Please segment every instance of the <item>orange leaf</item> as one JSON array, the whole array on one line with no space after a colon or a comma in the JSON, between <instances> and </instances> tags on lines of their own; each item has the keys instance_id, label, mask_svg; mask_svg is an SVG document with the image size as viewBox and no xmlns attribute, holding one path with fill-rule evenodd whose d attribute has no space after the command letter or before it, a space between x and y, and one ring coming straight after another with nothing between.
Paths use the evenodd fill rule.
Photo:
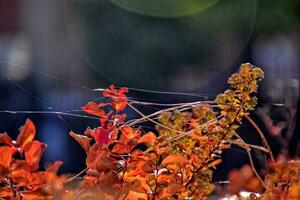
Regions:
<instances>
[{"instance_id":1,"label":"orange leaf","mask_svg":"<svg viewBox=\"0 0 300 200\"><path fill-rule=\"evenodd\" d=\"M147 200L148 198L148 197L147 193L143 193L131 191L129 191L129 192L124 200Z\"/></svg>"},{"instance_id":2,"label":"orange leaf","mask_svg":"<svg viewBox=\"0 0 300 200\"><path fill-rule=\"evenodd\" d=\"M164 174L159 174L157 178L157 182L158 184L169 183L171 179L172 176Z\"/></svg>"},{"instance_id":3,"label":"orange leaf","mask_svg":"<svg viewBox=\"0 0 300 200\"><path fill-rule=\"evenodd\" d=\"M19 132L20 132L17 138L16 142L19 147L21 147L21 150L23 150L26 144L27 144L33 140L36 134L36 130L34 125L32 121L29 119L27 119L25 123L26 124L19 128Z\"/></svg>"},{"instance_id":4,"label":"orange leaf","mask_svg":"<svg viewBox=\"0 0 300 200\"><path fill-rule=\"evenodd\" d=\"M22 200L53 200L53 197L49 195L49 196L39 192L30 192L32 193L28 193L22 194Z\"/></svg>"},{"instance_id":5,"label":"orange leaf","mask_svg":"<svg viewBox=\"0 0 300 200\"><path fill-rule=\"evenodd\" d=\"M116 99L113 99L112 104L113 105L115 110L117 111L115 112L119 112L125 109L127 105L127 101L126 98L120 98Z\"/></svg>"},{"instance_id":6,"label":"orange leaf","mask_svg":"<svg viewBox=\"0 0 300 200\"><path fill-rule=\"evenodd\" d=\"M8 168L9 167L12 160L12 158L13 154L17 151L15 150L17 149L5 146L1 147L0 148L0 165L1 165L6 168Z\"/></svg>"},{"instance_id":7,"label":"orange leaf","mask_svg":"<svg viewBox=\"0 0 300 200\"><path fill-rule=\"evenodd\" d=\"M103 111L105 110L100 109L98 104L97 104L94 102L88 102L88 104L82 107L82 110L87 113L93 115L97 116L101 118L107 118L107 116L105 112ZM102 105L101 103L101 105L100 108Z\"/></svg>"},{"instance_id":8,"label":"orange leaf","mask_svg":"<svg viewBox=\"0 0 300 200\"><path fill-rule=\"evenodd\" d=\"M39 163L39 162L44 151L46 147L46 144L42 143L38 141L34 141L26 145L24 149L25 153L25 159L28 165L30 165L33 171L37 169L38 169Z\"/></svg>"},{"instance_id":9,"label":"orange leaf","mask_svg":"<svg viewBox=\"0 0 300 200\"><path fill-rule=\"evenodd\" d=\"M179 155L170 155L166 157L162 162L163 165L173 164L175 163L180 164L184 164L188 162L185 158Z\"/></svg>"},{"instance_id":10,"label":"orange leaf","mask_svg":"<svg viewBox=\"0 0 300 200\"><path fill-rule=\"evenodd\" d=\"M0 144L5 144L9 146L13 146L13 142L11 138L7 133L2 133L4 134L0 134Z\"/></svg>"},{"instance_id":11,"label":"orange leaf","mask_svg":"<svg viewBox=\"0 0 300 200\"><path fill-rule=\"evenodd\" d=\"M72 131L70 131L69 135L73 137L81 146L85 151L87 153L88 153L90 146L90 144L91 138L81 135L79 135L75 133Z\"/></svg>"},{"instance_id":12,"label":"orange leaf","mask_svg":"<svg viewBox=\"0 0 300 200\"><path fill-rule=\"evenodd\" d=\"M107 89L103 91L103 96L111 98L111 103L116 112L119 112L125 109L127 105L127 101L125 93L129 92L127 88L121 88L118 90L116 90L114 85L109 85L111 86Z\"/></svg>"},{"instance_id":13,"label":"orange leaf","mask_svg":"<svg viewBox=\"0 0 300 200\"><path fill-rule=\"evenodd\" d=\"M138 143L146 143L152 145L154 145L156 141L157 137L156 136L153 132L150 132L146 134L141 137L138 141Z\"/></svg>"},{"instance_id":14,"label":"orange leaf","mask_svg":"<svg viewBox=\"0 0 300 200\"><path fill-rule=\"evenodd\" d=\"M122 154L126 154L130 153L131 149L128 145L123 144L119 143L116 143L113 148L112 151L114 153L122 155Z\"/></svg>"},{"instance_id":15,"label":"orange leaf","mask_svg":"<svg viewBox=\"0 0 300 200\"><path fill-rule=\"evenodd\" d=\"M48 165L46 171L52 173L57 174L57 173L59 169L63 163L62 161L55 161L55 162Z\"/></svg>"},{"instance_id":16,"label":"orange leaf","mask_svg":"<svg viewBox=\"0 0 300 200\"><path fill-rule=\"evenodd\" d=\"M98 143L94 143L96 144L92 145L90 149L86 159L86 163L87 167L91 169L95 169L96 167L96 163L99 159L101 155L99 152L102 152L102 144Z\"/></svg>"},{"instance_id":17,"label":"orange leaf","mask_svg":"<svg viewBox=\"0 0 300 200\"><path fill-rule=\"evenodd\" d=\"M214 167L222 162L222 160L220 159L216 159L218 160L215 160L208 164L210 165L207 166L211 167L216 168Z\"/></svg>"},{"instance_id":18,"label":"orange leaf","mask_svg":"<svg viewBox=\"0 0 300 200\"><path fill-rule=\"evenodd\" d=\"M6 199L12 199L13 195L13 192L10 187L1 187L0 190L0 199L3 199L1 198Z\"/></svg>"},{"instance_id":19,"label":"orange leaf","mask_svg":"<svg viewBox=\"0 0 300 200\"><path fill-rule=\"evenodd\" d=\"M93 137L94 139L95 135L94 137L95 133L95 130L93 130L89 127L85 130L84 135Z\"/></svg>"},{"instance_id":20,"label":"orange leaf","mask_svg":"<svg viewBox=\"0 0 300 200\"><path fill-rule=\"evenodd\" d=\"M17 170L13 170L11 173L11 177L14 183L15 182L19 184L17 185L21 187L24 186L28 186L32 181L32 176L30 172L24 169L19 169Z\"/></svg>"},{"instance_id":21,"label":"orange leaf","mask_svg":"<svg viewBox=\"0 0 300 200\"><path fill-rule=\"evenodd\" d=\"M132 140L137 137L140 136L141 132L138 130L132 129L131 127L127 126L123 126L121 129L122 135L121 133L120 141L123 143L127 143L131 140Z\"/></svg>"}]
</instances>

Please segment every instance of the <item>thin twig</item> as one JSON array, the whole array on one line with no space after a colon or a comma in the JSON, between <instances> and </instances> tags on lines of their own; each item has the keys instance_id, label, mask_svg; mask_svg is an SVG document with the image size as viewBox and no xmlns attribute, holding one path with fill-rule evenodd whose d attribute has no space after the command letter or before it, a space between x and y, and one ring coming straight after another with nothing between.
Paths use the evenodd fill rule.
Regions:
<instances>
[{"instance_id":1,"label":"thin twig","mask_svg":"<svg viewBox=\"0 0 300 200\"><path fill-rule=\"evenodd\" d=\"M84 169L75 175L66 180L64 183L71 182L72 181L81 175L86 171L87 171L88 168L86 168Z\"/></svg>"},{"instance_id":2,"label":"thin twig","mask_svg":"<svg viewBox=\"0 0 300 200\"><path fill-rule=\"evenodd\" d=\"M127 123L126 123L123 125L133 126L139 123L144 121L146 119L153 118L151 117L157 116L165 112L167 112L177 110L181 108L188 107L192 106L199 105L203 104L203 101L196 101L198 102L187 103L179 106L175 106L170 108L163 109L148 115L144 115L144 117L137 119L136 118L133 122Z\"/></svg>"},{"instance_id":3,"label":"thin twig","mask_svg":"<svg viewBox=\"0 0 300 200\"><path fill-rule=\"evenodd\" d=\"M259 175L255 168L252 157L251 153L251 149L249 148L250 149L246 149L249 159L251 166L252 169L255 174L261 183L264 188L266 188L266 186L264 182L260 176Z\"/></svg>"},{"instance_id":4,"label":"thin twig","mask_svg":"<svg viewBox=\"0 0 300 200\"><path fill-rule=\"evenodd\" d=\"M71 113L55 111L18 111L4 110L0 110L0 113L7 113L16 115L17 114L52 114L63 115L77 117L91 119L99 120L99 118L98 117L94 117L83 115Z\"/></svg>"},{"instance_id":5,"label":"thin twig","mask_svg":"<svg viewBox=\"0 0 300 200\"><path fill-rule=\"evenodd\" d=\"M9 178L9 182L11 189L12 190L14 199L18 196L17 195L15 188L14 190L14 185L12 179L13 178Z\"/></svg>"},{"instance_id":6,"label":"thin twig","mask_svg":"<svg viewBox=\"0 0 300 200\"><path fill-rule=\"evenodd\" d=\"M147 116L145 115L133 106L132 105L128 103L127 105L131 108L136 112L141 115L144 119L146 119L155 124L164 128L168 130L173 131L180 134L184 133L184 132L173 129L160 123L155 121L156 120L153 120Z\"/></svg>"},{"instance_id":7,"label":"thin twig","mask_svg":"<svg viewBox=\"0 0 300 200\"><path fill-rule=\"evenodd\" d=\"M239 139L242 144L240 147L244 148L247 152L249 159L251 167L253 171L261 183L264 188L266 188L266 186L264 182L260 176L255 168L251 153L251 149L249 145L237 134L236 135Z\"/></svg>"},{"instance_id":8,"label":"thin twig","mask_svg":"<svg viewBox=\"0 0 300 200\"><path fill-rule=\"evenodd\" d=\"M235 140L228 140L229 143L237 145L243 148L245 147L258 150L262 151L266 153L267 153L271 152L266 148L260 146L254 145L247 143L243 142L239 139Z\"/></svg>"},{"instance_id":9,"label":"thin twig","mask_svg":"<svg viewBox=\"0 0 300 200\"><path fill-rule=\"evenodd\" d=\"M246 118L252 125L257 131L262 140L264 145L269 151L270 158L273 163L275 160L271 149L269 144L260 128L258 126L252 119L253 118L249 118L251 117L247 115L245 116Z\"/></svg>"}]
</instances>

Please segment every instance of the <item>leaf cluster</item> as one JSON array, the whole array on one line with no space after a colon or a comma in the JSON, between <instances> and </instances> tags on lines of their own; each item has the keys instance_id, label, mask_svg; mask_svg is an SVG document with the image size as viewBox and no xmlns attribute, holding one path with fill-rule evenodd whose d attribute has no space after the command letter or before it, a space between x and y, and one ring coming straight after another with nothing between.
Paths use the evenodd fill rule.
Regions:
<instances>
[{"instance_id":1,"label":"leaf cluster","mask_svg":"<svg viewBox=\"0 0 300 200\"><path fill-rule=\"evenodd\" d=\"M39 163L42 155L47 145L34 139L36 132L35 126L32 121L28 119L24 125L19 130L19 134L16 140L14 140L6 133L0 134L0 199L23 199L27 200L38 199L52 199L60 193L63 195L63 184L66 178L65 176L57 176L57 172L62 164L62 161L56 161L48 166L45 171L39 171Z\"/></svg>"},{"instance_id":2,"label":"leaf cluster","mask_svg":"<svg viewBox=\"0 0 300 200\"><path fill-rule=\"evenodd\" d=\"M163 112L156 123L156 133L150 132L143 133L139 127L133 127L122 123L125 117L121 112L130 105L125 96L127 89L123 88L117 90L112 86L103 92L103 96L108 98L106 102L98 104L91 102L84 106L83 110L90 114L100 117L100 126L93 130L87 129L84 136L71 132L70 135L76 139L86 151L87 155L86 163L88 169L84 179L86 184L90 186L97 186L107 191L107 196L117 199L205 199L214 189L212 182L212 170L221 162L220 155L222 150L230 147L228 140L234 136L236 130L242 121L242 117L248 114L256 104L256 99L254 95L257 91L258 82L263 78L263 72L250 64L243 64L238 71L229 78L230 89L219 95L213 103L217 109L210 104L202 104L196 105L188 111ZM103 110L102 106L109 106L113 109L107 113ZM147 150L142 150L138 145L145 145Z\"/></svg>"}]
</instances>

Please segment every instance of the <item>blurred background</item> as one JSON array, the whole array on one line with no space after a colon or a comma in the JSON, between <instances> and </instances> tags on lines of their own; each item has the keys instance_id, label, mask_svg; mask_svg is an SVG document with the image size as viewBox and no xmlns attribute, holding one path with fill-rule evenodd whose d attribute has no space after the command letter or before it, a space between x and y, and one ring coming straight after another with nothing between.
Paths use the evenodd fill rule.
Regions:
<instances>
[{"instance_id":1,"label":"blurred background","mask_svg":"<svg viewBox=\"0 0 300 200\"><path fill-rule=\"evenodd\" d=\"M76 173L84 168L84 152L68 134L70 129L81 134L87 126L97 127L99 121L92 119L66 115L62 113L81 114L80 108L89 101L96 100L102 94L92 89L106 87L110 84L132 88L130 96L139 100L170 103L194 101L201 99L214 99L215 95L227 88L226 79L244 62L249 62L262 68L266 76L260 88L258 109L253 113L253 118L263 130L275 154L284 153L293 157L300 155L299 100L300 58L300 0L195 0L73 0L0 0L0 133L6 131L15 137L18 133L18 128L30 117L35 123L38 130L38 139L48 144L43 160L42 166L57 159L64 161L62 172ZM245 152L236 147L224 154L223 161L216 175L216 180L225 180L228 170L238 167L249 161ZM250 124L245 122L239 133L247 142L259 144L259 140ZM261 168L264 164L264 157L255 151L256 165ZM144 113L151 112L151 108L139 107ZM177 92L178 94L159 93L153 91ZM135 113L128 109L129 117L135 117ZM197 95L182 95L183 92Z\"/></svg>"}]
</instances>

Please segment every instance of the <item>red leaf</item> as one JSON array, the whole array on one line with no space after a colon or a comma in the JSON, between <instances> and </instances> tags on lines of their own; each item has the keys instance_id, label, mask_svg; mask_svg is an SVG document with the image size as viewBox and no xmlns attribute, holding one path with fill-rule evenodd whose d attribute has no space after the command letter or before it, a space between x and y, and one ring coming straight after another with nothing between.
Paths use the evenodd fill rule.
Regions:
<instances>
[{"instance_id":1,"label":"red leaf","mask_svg":"<svg viewBox=\"0 0 300 200\"><path fill-rule=\"evenodd\" d=\"M69 135L73 137L81 146L85 151L87 153L88 153L90 146L90 144L91 138L87 137L83 135L79 135L75 133L72 131L70 131Z\"/></svg>"},{"instance_id":2,"label":"red leaf","mask_svg":"<svg viewBox=\"0 0 300 200\"><path fill-rule=\"evenodd\" d=\"M29 165L30 165L33 171L37 169L38 169L39 163L39 162L44 151L46 147L46 144L42 143L38 141L34 141L26 145L24 149L25 153L25 159L28 164Z\"/></svg>"},{"instance_id":3,"label":"red leaf","mask_svg":"<svg viewBox=\"0 0 300 200\"><path fill-rule=\"evenodd\" d=\"M110 136L111 132L112 134L115 128L114 127L108 128L110 129L105 129L101 127L100 127L96 129L95 134L95 138L96 142L103 144L107 144L111 141Z\"/></svg>"},{"instance_id":4,"label":"red leaf","mask_svg":"<svg viewBox=\"0 0 300 200\"><path fill-rule=\"evenodd\" d=\"M31 142L32 142L36 134L36 130L34 125L33 122L29 119L27 119L25 123L26 124L21 127L20 126L19 132L20 132L17 138L16 142L19 147L20 147L22 151L26 145Z\"/></svg>"},{"instance_id":5,"label":"red leaf","mask_svg":"<svg viewBox=\"0 0 300 200\"><path fill-rule=\"evenodd\" d=\"M3 146L4 147L0 147L0 165L1 165L6 168L8 168L9 167L12 160L12 158L13 154L17 151L16 149L11 147Z\"/></svg>"},{"instance_id":6,"label":"red leaf","mask_svg":"<svg viewBox=\"0 0 300 200\"><path fill-rule=\"evenodd\" d=\"M13 146L13 142L11 138L7 133L2 133L4 134L0 134L0 144L5 144L9 146Z\"/></svg>"},{"instance_id":7,"label":"red leaf","mask_svg":"<svg viewBox=\"0 0 300 200\"><path fill-rule=\"evenodd\" d=\"M177 163L178 164L184 164L188 162L189 161L185 160L187 159L179 155L170 155L166 157L162 162L163 165L173 164Z\"/></svg>"},{"instance_id":8,"label":"red leaf","mask_svg":"<svg viewBox=\"0 0 300 200\"><path fill-rule=\"evenodd\" d=\"M99 105L94 102L88 102L88 104L82 107L82 110L87 113L93 115L97 116L101 118L107 118L107 116L104 110L100 109L100 108L102 105L102 103L100 107L99 106Z\"/></svg>"},{"instance_id":9,"label":"red leaf","mask_svg":"<svg viewBox=\"0 0 300 200\"><path fill-rule=\"evenodd\" d=\"M138 141L138 143L144 143L152 145L156 144L155 143L157 138L155 134L152 132L148 132L148 133L142 136Z\"/></svg>"}]
</instances>

